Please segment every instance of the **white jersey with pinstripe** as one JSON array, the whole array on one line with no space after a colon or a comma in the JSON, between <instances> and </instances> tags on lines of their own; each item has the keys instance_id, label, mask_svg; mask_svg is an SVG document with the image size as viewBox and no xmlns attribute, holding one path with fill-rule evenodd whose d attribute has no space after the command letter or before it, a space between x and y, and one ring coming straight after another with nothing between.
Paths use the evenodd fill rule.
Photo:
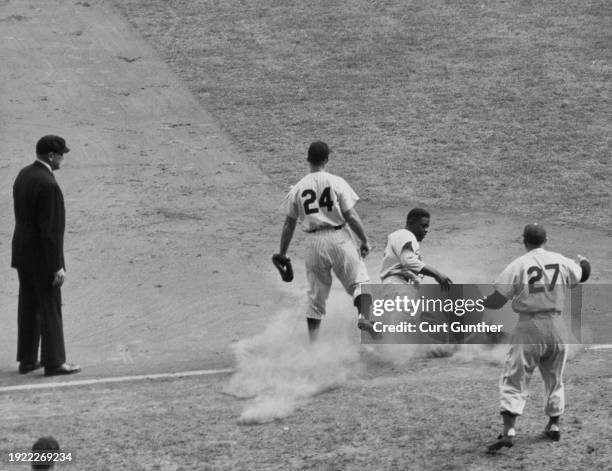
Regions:
<instances>
[{"instance_id":1,"label":"white jersey with pinstripe","mask_svg":"<svg viewBox=\"0 0 612 471\"><path fill-rule=\"evenodd\" d=\"M534 368L539 367L544 382L545 396L545 413L550 416L559 416L564 412L565 398L562 376L567 356L568 329L565 321L561 315L567 290L577 285L582 277L582 268L574 261L558 253L548 251L542 248L537 248L529 251L509 264L494 282L495 290L512 301L513 310L520 315L513 334L503 374L500 380L500 402L501 409L521 416L525 405L528 387Z\"/></svg>"},{"instance_id":2,"label":"white jersey with pinstripe","mask_svg":"<svg viewBox=\"0 0 612 471\"><path fill-rule=\"evenodd\" d=\"M336 227L346 223L342 214L352 208L359 199L357 195L343 178L324 171L316 171L308 174L292 187L286 198L286 214L299 220L303 230L307 232L328 227Z\"/></svg>"},{"instance_id":3,"label":"white jersey with pinstripe","mask_svg":"<svg viewBox=\"0 0 612 471\"><path fill-rule=\"evenodd\" d=\"M533 314L538 312L563 311L564 297L567 288L572 288L578 284L582 274L582 268L574 261L558 253L545 250L541 247L529 251L509 264L494 282L495 289L507 298L512 300L512 307L515 312Z\"/></svg>"},{"instance_id":4,"label":"white jersey with pinstripe","mask_svg":"<svg viewBox=\"0 0 612 471\"><path fill-rule=\"evenodd\" d=\"M309 300L307 317L320 320L326 311L326 303L332 284L332 272L337 276L347 293L356 298L361 292L360 285L369 281L369 275L352 236L347 227L343 213L353 208L359 198L347 182L340 177L324 171L314 171L302 178L288 193L285 202L285 211L286 215L299 221L301 227L308 235L305 263L309 286L308 295Z\"/></svg>"}]
</instances>

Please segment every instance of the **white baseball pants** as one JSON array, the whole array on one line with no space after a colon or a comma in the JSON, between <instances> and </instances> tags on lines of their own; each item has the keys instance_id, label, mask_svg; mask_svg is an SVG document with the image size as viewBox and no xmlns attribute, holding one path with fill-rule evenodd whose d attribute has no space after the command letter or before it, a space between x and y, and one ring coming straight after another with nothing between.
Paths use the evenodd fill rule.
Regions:
<instances>
[{"instance_id":1,"label":"white baseball pants","mask_svg":"<svg viewBox=\"0 0 612 471\"><path fill-rule=\"evenodd\" d=\"M522 415L525 405L530 381L536 366L540 371L544 382L545 392L545 414L549 416L557 416L563 414L565 405L564 389L562 377L565 364L567 357L566 332L561 315L541 314L531 315L521 314L513 335L510 347L508 351L504 372L500 380L500 400L501 410L518 415Z\"/></svg>"},{"instance_id":2,"label":"white baseball pants","mask_svg":"<svg viewBox=\"0 0 612 471\"><path fill-rule=\"evenodd\" d=\"M332 283L332 271L342 284L346 292L355 299L361 292L360 284L370 282L367 268L351 235L346 228L337 230L327 229L308 234L305 262L307 277L309 284L307 318L320 319L325 315L326 302L329 296Z\"/></svg>"}]
</instances>

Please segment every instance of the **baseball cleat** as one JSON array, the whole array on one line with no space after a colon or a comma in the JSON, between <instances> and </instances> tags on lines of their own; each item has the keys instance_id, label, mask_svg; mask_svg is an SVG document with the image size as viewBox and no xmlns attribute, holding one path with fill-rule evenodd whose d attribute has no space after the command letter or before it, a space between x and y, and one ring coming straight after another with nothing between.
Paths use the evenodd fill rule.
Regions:
<instances>
[{"instance_id":1,"label":"baseball cleat","mask_svg":"<svg viewBox=\"0 0 612 471\"><path fill-rule=\"evenodd\" d=\"M367 319L364 315L360 314L358 317L358 323L357 325L359 329L369 333L373 338L377 338L381 336L380 333L376 332L374 329L374 324L371 320Z\"/></svg>"},{"instance_id":2,"label":"baseball cleat","mask_svg":"<svg viewBox=\"0 0 612 471\"><path fill-rule=\"evenodd\" d=\"M552 441L559 441L560 439L560 429L558 424L548 424L545 429L544 432L544 436Z\"/></svg>"},{"instance_id":3,"label":"baseball cleat","mask_svg":"<svg viewBox=\"0 0 612 471\"><path fill-rule=\"evenodd\" d=\"M502 434L500 434L495 442L492 443L487 446L487 453L493 453L499 450L504 447L508 447L509 448L513 447L514 443L514 437Z\"/></svg>"}]
</instances>

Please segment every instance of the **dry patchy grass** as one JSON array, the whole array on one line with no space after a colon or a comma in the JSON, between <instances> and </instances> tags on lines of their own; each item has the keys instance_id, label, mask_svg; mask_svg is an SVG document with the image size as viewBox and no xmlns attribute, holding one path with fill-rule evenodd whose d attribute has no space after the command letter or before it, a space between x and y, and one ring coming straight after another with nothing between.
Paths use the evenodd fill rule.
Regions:
<instances>
[{"instance_id":1,"label":"dry patchy grass","mask_svg":"<svg viewBox=\"0 0 612 471\"><path fill-rule=\"evenodd\" d=\"M336 388L312 398L287 418L256 426L240 425L237 418L247 402L221 393L228 378L187 378L168 381L150 381L54 390L0 394L0 408L4 411L1 429L7 428L11 434L0 434L3 464L7 458L6 452L28 449L35 435L52 434L76 459L67 469L94 470L304 470L416 470L605 469L609 465L610 415L608 404L610 352L589 352L569 361L566 379L568 410L564 416L562 441L556 444L539 439L545 420L542 413L543 387L540 378L535 375L525 415L519 419L517 446L496 456L485 455L483 446L499 432L496 380L501 368L479 359L464 363L451 359L415 360L400 367L380 363L367 365L363 371Z\"/></svg>"},{"instance_id":2,"label":"dry patchy grass","mask_svg":"<svg viewBox=\"0 0 612 471\"><path fill-rule=\"evenodd\" d=\"M455 208L473 208L602 227L612 223L610 208L610 124L612 69L612 6L604 0L579 1L511 2L500 0L454 2L354 1L284 1L128 0L116 3L131 22L157 50L238 143L241 149L284 189L304 172L303 158L309 141L319 137L328 141L336 151L331 168L349 179L363 198L382 204L397 202Z\"/></svg>"}]
</instances>

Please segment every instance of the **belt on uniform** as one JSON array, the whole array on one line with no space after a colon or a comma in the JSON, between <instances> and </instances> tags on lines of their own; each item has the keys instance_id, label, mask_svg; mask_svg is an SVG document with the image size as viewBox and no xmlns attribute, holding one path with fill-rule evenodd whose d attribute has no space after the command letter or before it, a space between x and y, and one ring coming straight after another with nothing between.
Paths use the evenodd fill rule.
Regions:
<instances>
[{"instance_id":1,"label":"belt on uniform","mask_svg":"<svg viewBox=\"0 0 612 471\"><path fill-rule=\"evenodd\" d=\"M332 230L336 231L342 229L344 226L344 224L336 226L325 226L308 231L305 232L309 233L313 233L324 230Z\"/></svg>"},{"instance_id":2,"label":"belt on uniform","mask_svg":"<svg viewBox=\"0 0 612 471\"><path fill-rule=\"evenodd\" d=\"M388 273L384 275L381 277L381 281L392 276L395 276L403 279L410 284L416 284L415 279L414 277L409 277L411 276L401 273L395 273L391 272L393 273Z\"/></svg>"}]
</instances>

